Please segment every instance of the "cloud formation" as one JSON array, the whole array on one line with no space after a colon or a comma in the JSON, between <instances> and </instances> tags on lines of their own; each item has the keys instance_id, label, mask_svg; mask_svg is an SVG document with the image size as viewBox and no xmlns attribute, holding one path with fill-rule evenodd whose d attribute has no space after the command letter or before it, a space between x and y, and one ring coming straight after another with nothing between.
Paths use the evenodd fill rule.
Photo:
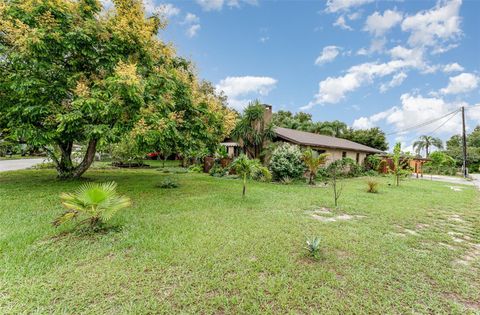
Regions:
<instances>
[{"instance_id":1,"label":"cloud formation","mask_svg":"<svg viewBox=\"0 0 480 315\"><path fill-rule=\"evenodd\" d=\"M480 81L479 77L471 73L460 73L462 74L449 78L449 83L447 87L441 89L440 92L443 94L457 94L470 92L478 87Z\"/></svg>"},{"instance_id":2,"label":"cloud formation","mask_svg":"<svg viewBox=\"0 0 480 315\"><path fill-rule=\"evenodd\" d=\"M330 45L332 46L327 46L323 48L322 53L316 58L315 63L317 65L323 65L323 64L331 62L339 55L341 48L336 46Z\"/></svg>"},{"instance_id":3,"label":"cloud formation","mask_svg":"<svg viewBox=\"0 0 480 315\"><path fill-rule=\"evenodd\" d=\"M365 31L367 31L375 36L382 36L390 29L402 21L402 14L394 10L387 10L382 14L378 12L375 12L367 18L364 28Z\"/></svg>"},{"instance_id":4,"label":"cloud formation","mask_svg":"<svg viewBox=\"0 0 480 315\"><path fill-rule=\"evenodd\" d=\"M262 76L239 76L235 77L228 77L222 80L215 86L218 91L223 91L228 98L228 102L230 106L236 109L241 110L255 97L268 95L272 89L274 89L278 81L272 77Z\"/></svg>"}]
</instances>

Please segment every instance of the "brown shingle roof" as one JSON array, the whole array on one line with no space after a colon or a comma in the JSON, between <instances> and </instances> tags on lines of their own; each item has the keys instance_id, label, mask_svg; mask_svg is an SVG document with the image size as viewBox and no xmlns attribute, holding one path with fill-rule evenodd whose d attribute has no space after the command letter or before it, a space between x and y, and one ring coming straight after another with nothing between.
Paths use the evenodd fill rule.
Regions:
<instances>
[{"instance_id":1,"label":"brown shingle roof","mask_svg":"<svg viewBox=\"0 0 480 315\"><path fill-rule=\"evenodd\" d=\"M323 135L312 133L291 129L279 127L275 127L274 131L277 137L299 145L317 147L343 149L373 153L383 153L383 151L360 144L349 140Z\"/></svg>"}]
</instances>

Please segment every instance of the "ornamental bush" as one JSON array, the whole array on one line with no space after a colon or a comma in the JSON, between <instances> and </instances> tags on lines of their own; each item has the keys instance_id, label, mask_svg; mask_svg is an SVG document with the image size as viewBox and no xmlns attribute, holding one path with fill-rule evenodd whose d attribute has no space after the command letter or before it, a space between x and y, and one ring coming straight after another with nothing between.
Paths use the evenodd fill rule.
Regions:
<instances>
[{"instance_id":1,"label":"ornamental bush","mask_svg":"<svg viewBox=\"0 0 480 315\"><path fill-rule=\"evenodd\" d=\"M274 180L281 180L287 177L293 179L298 178L302 176L305 170L304 164L302 160L302 153L298 146L289 144L287 143L283 143L274 150L271 157L269 166L273 176Z\"/></svg>"}]
</instances>

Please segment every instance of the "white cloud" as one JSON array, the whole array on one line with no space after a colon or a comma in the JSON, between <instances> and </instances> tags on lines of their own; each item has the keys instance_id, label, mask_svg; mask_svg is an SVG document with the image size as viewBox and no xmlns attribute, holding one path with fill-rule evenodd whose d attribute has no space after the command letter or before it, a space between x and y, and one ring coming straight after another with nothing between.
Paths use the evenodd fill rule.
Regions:
<instances>
[{"instance_id":1,"label":"white cloud","mask_svg":"<svg viewBox=\"0 0 480 315\"><path fill-rule=\"evenodd\" d=\"M336 12L339 11L347 11L351 8L360 6L369 3L373 2L375 0L327 0L326 7L326 11L330 13Z\"/></svg>"},{"instance_id":2,"label":"white cloud","mask_svg":"<svg viewBox=\"0 0 480 315\"><path fill-rule=\"evenodd\" d=\"M385 93L388 90L394 87L401 85L406 78L407 78L407 74L405 72L401 72L394 75L390 82L382 84L380 87L380 91L381 93Z\"/></svg>"},{"instance_id":3,"label":"white cloud","mask_svg":"<svg viewBox=\"0 0 480 315\"><path fill-rule=\"evenodd\" d=\"M182 23L185 24L191 24L198 23L199 21L199 17L196 15L192 13L187 13Z\"/></svg>"},{"instance_id":4,"label":"white cloud","mask_svg":"<svg viewBox=\"0 0 480 315\"><path fill-rule=\"evenodd\" d=\"M375 12L367 18L364 28L365 31L367 31L375 36L382 36L390 29L401 22L402 18L402 14L394 10L385 10L383 16L380 12Z\"/></svg>"},{"instance_id":5,"label":"white cloud","mask_svg":"<svg viewBox=\"0 0 480 315\"><path fill-rule=\"evenodd\" d=\"M186 31L186 35L191 38L195 37L200 29L202 27L198 24L194 24L190 26L189 26Z\"/></svg>"},{"instance_id":6,"label":"white cloud","mask_svg":"<svg viewBox=\"0 0 480 315\"><path fill-rule=\"evenodd\" d=\"M362 15L363 14L359 11L356 11L356 12L349 14L348 13L348 18L353 21L359 19Z\"/></svg>"},{"instance_id":7,"label":"white cloud","mask_svg":"<svg viewBox=\"0 0 480 315\"><path fill-rule=\"evenodd\" d=\"M362 48L357 51L357 55L368 55L379 52L383 52L386 42L387 42L385 37L381 37L383 38L376 38L372 40L369 48Z\"/></svg>"},{"instance_id":8,"label":"white cloud","mask_svg":"<svg viewBox=\"0 0 480 315\"><path fill-rule=\"evenodd\" d=\"M464 70L464 68L460 65L457 63L452 63L444 66L442 70L446 73L455 72L459 72Z\"/></svg>"},{"instance_id":9,"label":"white cloud","mask_svg":"<svg viewBox=\"0 0 480 315\"><path fill-rule=\"evenodd\" d=\"M408 40L409 46L416 47L422 46L426 47L430 46L435 47L440 53L442 50L441 45L448 41L456 39L462 34L460 26L460 21L459 12L462 1L460 0L452 0L448 2L439 1L435 7L429 10L421 11L414 15L406 17L402 23L402 30L411 33Z\"/></svg>"},{"instance_id":10,"label":"white cloud","mask_svg":"<svg viewBox=\"0 0 480 315\"><path fill-rule=\"evenodd\" d=\"M437 117L441 117L462 106L468 105L464 103L447 103L442 98L430 97L425 97L418 95L407 94L400 96L401 106L395 106L387 110L368 117L361 117L355 120L353 124L354 128L369 128L377 125L380 121L393 126L397 132L405 129L431 120ZM412 131L416 133L430 133L434 131L436 134L447 133L454 133L460 131L461 125L460 116L458 115L452 118L449 116L442 119L435 123ZM434 130L440 127L438 130Z\"/></svg>"},{"instance_id":11,"label":"white cloud","mask_svg":"<svg viewBox=\"0 0 480 315\"><path fill-rule=\"evenodd\" d=\"M166 17L169 18L176 16L180 14L180 9L176 7L172 4L168 3L164 3L164 4L159 5L157 12L161 15Z\"/></svg>"},{"instance_id":12,"label":"white cloud","mask_svg":"<svg viewBox=\"0 0 480 315\"><path fill-rule=\"evenodd\" d=\"M341 48L336 46L330 45L332 46L327 46L323 48L321 55L320 55L316 58L315 63L316 65L320 65L331 62L339 55L340 51Z\"/></svg>"},{"instance_id":13,"label":"white cloud","mask_svg":"<svg viewBox=\"0 0 480 315\"><path fill-rule=\"evenodd\" d=\"M478 87L480 79L479 77L473 74L469 73L462 73L462 74L449 78L449 83L447 87L440 90L441 94L456 94L465 93L469 92Z\"/></svg>"},{"instance_id":14,"label":"white cloud","mask_svg":"<svg viewBox=\"0 0 480 315\"><path fill-rule=\"evenodd\" d=\"M337 26L345 30L353 30L346 22L346 21L343 15L340 15L337 20L333 23L333 26Z\"/></svg>"},{"instance_id":15,"label":"white cloud","mask_svg":"<svg viewBox=\"0 0 480 315\"><path fill-rule=\"evenodd\" d=\"M228 77L222 80L215 86L218 91L223 91L228 97L228 101L230 106L237 109L241 109L245 107L251 99L257 96L265 96L269 94L272 89L274 89L278 81L274 78L262 76L241 76L237 77Z\"/></svg>"},{"instance_id":16,"label":"white cloud","mask_svg":"<svg viewBox=\"0 0 480 315\"><path fill-rule=\"evenodd\" d=\"M423 61L410 50L397 49L393 54L397 57L403 57L384 63L365 63L354 66L348 69L346 75L335 77L328 77L319 83L319 91L315 96L314 100L302 109L307 109L319 104L324 104L328 103L332 104L337 103L344 99L347 93L353 92L360 87L372 83L374 79L384 77L411 68L424 68Z\"/></svg>"},{"instance_id":17,"label":"white cloud","mask_svg":"<svg viewBox=\"0 0 480 315\"><path fill-rule=\"evenodd\" d=\"M259 38L259 41L262 43L266 43L270 38L269 36L263 36Z\"/></svg>"},{"instance_id":18,"label":"white cloud","mask_svg":"<svg viewBox=\"0 0 480 315\"><path fill-rule=\"evenodd\" d=\"M229 7L240 7L240 3L244 3L252 5L257 5L259 1L255 0L226 0L228 1L222 0L196 0L197 3L201 6L203 10L208 11L219 11L223 9L224 5L228 6Z\"/></svg>"}]
</instances>

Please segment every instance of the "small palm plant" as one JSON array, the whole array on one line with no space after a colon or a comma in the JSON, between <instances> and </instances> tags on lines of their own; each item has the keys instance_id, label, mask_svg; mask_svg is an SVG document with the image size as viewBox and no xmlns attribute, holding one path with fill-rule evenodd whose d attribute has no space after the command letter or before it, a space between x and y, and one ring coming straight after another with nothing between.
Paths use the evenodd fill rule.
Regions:
<instances>
[{"instance_id":1,"label":"small palm plant","mask_svg":"<svg viewBox=\"0 0 480 315\"><path fill-rule=\"evenodd\" d=\"M309 182L310 186L315 184L315 180L314 180L318 170L321 166L325 164L326 161L329 154L325 153L321 154L319 154L316 158L314 152L312 149L309 148L303 152L303 160L308 169L309 173Z\"/></svg>"},{"instance_id":2,"label":"small palm plant","mask_svg":"<svg viewBox=\"0 0 480 315\"><path fill-rule=\"evenodd\" d=\"M306 248L311 256L316 258L317 257L319 256L320 252L320 237L317 236L306 240L306 244L307 244Z\"/></svg>"},{"instance_id":3,"label":"small palm plant","mask_svg":"<svg viewBox=\"0 0 480 315\"><path fill-rule=\"evenodd\" d=\"M255 159L249 159L245 154L241 154L238 158L233 161L231 167L243 180L243 188L242 197L245 197L247 180L251 178L256 174L260 172L265 173L266 168L262 166L259 160Z\"/></svg>"},{"instance_id":4,"label":"small palm plant","mask_svg":"<svg viewBox=\"0 0 480 315\"><path fill-rule=\"evenodd\" d=\"M94 227L109 220L118 211L131 205L131 200L127 197L118 195L116 192L117 183L113 182L105 183L86 183L81 186L73 193L62 193L61 197L62 205L68 210L53 221L53 225L58 226L74 219L83 214L88 216L78 224L89 223L90 227Z\"/></svg>"}]
</instances>

